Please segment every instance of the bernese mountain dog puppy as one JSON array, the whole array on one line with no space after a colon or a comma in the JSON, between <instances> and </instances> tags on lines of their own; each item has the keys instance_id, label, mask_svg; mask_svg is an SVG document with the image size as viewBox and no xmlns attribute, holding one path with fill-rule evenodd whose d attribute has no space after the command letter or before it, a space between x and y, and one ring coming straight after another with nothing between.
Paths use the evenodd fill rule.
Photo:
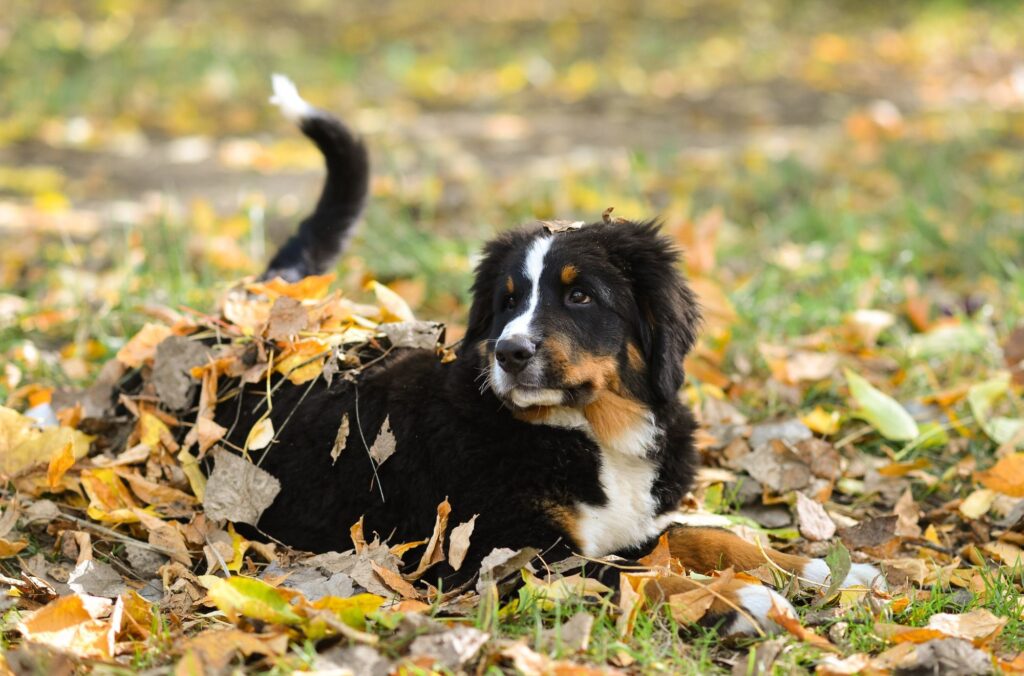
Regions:
<instances>
[{"instance_id":1,"label":"bernese mountain dog puppy","mask_svg":"<svg viewBox=\"0 0 1024 676\"><path fill-rule=\"evenodd\" d=\"M349 527L362 518L364 532L395 543L420 540L431 535L438 503L449 501L451 525L476 518L467 555L457 571L448 561L435 565L429 574L448 590L475 574L482 559L496 548L537 548L548 563L576 553L589 557L619 556L633 560L651 549L667 529L672 552L687 568L704 573L723 568L749 569L765 563L764 557L813 584L824 584L829 573L823 561L760 549L722 530L673 526L680 501L691 486L696 471L695 419L678 395L684 381L683 360L696 341L700 320L699 304L679 270L679 253L653 222L615 221L579 225L537 225L501 234L487 245L475 273L467 330L454 360L444 363L432 349L394 349L353 378L320 379L312 389L285 383L275 392L272 418L279 437L253 460L281 481L281 491L257 524L262 533L297 548L319 552L349 548ZM366 149L339 120L305 102L288 79L276 76L273 100L324 153L328 175L316 209L272 260L265 275L293 280L328 270L335 263L365 203L370 169ZM791 611L790 603L769 588L737 579L714 605L707 621L722 622L726 633L755 632L752 620L767 628L772 604ZM242 447L266 388L253 385L232 405L218 407L218 423L232 430L228 444ZM378 464L368 452L380 434L393 434L394 452ZM879 572L871 566L855 565L846 583L870 585ZM665 595L685 590L689 582L656 591ZM331 459L336 439L344 445L339 457Z\"/></svg>"}]
</instances>

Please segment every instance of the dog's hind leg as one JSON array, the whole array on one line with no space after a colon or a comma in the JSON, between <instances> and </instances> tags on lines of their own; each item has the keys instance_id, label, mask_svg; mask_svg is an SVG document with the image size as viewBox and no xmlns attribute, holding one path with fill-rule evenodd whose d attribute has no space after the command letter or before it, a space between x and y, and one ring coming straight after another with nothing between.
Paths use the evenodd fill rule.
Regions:
<instances>
[{"instance_id":1,"label":"dog's hind leg","mask_svg":"<svg viewBox=\"0 0 1024 676\"><path fill-rule=\"evenodd\" d=\"M824 587L829 585L829 569L823 560L788 554L768 548L760 548L727 531L711 528L677 527L669 531L669 546L671 554L688 570L704 574L728 568L738 571L751 570L767 563L797 576L803 586ZM727 633L749 633L756 631L751 623L752 618L764 629L774 629L774 623L767 618L773 604L785 613L793 610L787 600L766 586L739 579L730 582L721 592L721 598L717 598L711 608L709 617L725 621L724 628ZM863 586L884 588L885 584L880 571L872 565L854 563L843 582L842 587ZM673 594L693 590L698 583L681 578L667 580L648 591L648 596L666 599Z\"/></svg>"},{"instance_id":2,"label":"dog's hind leg","mask_svg":"<svg viewBox=\"0 0 1024 676\"><path fill-rule=\"evenodd\" d=\"M281 277L288 281L296 281L306 276L324 273L332 267L344 249L365 204L369 185L370 170L368 154L365 147L340 120L328 113L312 106L301 97L292 81L282 75L274 75L272 81L274 94L270 100L279 107L285 116L296 123L304 134L315 144L324 156L327 173L321 195L314 211L302 221L297 232L277 251L263 274L262 279Z\"/></svg>"}]
</instances>

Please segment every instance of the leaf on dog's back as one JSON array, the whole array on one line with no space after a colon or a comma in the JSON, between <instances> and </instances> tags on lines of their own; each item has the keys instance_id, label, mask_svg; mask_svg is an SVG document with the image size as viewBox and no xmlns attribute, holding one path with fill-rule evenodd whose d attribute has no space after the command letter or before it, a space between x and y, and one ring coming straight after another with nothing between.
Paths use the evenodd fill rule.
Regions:
<instances>
[{"instance_id":1,"label":"leaf on dog's back","mask_svg":"<svg viewBox=\"0 0 1024 676\"><path fill-rule=\"evenodd\" d=\"M207 516L211 519L245 523L256 526L263 512L269 507L281 489L281 483L270 474L252 463L221 448L215 448L212 454L215 462L213 471L208 479L203 500L203 505Z\"/></svg>"},{"instance_id":2,"label":"leaf on dog's back","mask_svg":"<svg viewBox=\"0 0 1024 676\"><path fill-rule=\"evenodd\" d=\"M380 307L383 320L393 322L415 322L415 316L403 298L389 288L375 281L371 281L366 285L368 290L372 290Z\"/></svg>"},{"instance_id":3,"label":"leaf on dog's back","mask_svg":"<svg viewBox=\"0 0 1024 676\"><path fill-rule=\"evenodd\" d=\"M149 361L153 360L156 354L158 345L165 339L171 335L171 329L163 325L148 323L120 349L116 355L117 360L131 368L137 368Z\"/></svg>"},{"instance_id":4,"label":"leaf on dog's back","mask_svg":"<svg viewBox=\"0 0 1024 676\"><path fill-rule=\"evenodd\" d=\"M330 455L332 460L332 464L337 461L345 447L350 430L350 426L348 414L346 412L342 417Z\"/></svg>"},{"instance_id":5,"label":"leaf on dog's back","mask_svg":"<svg viewBox=\"0 0 1024 676\"><path fill-rule=\"evenodd\" d=\"M274 438L275 432L272 420L268 416L264 416L255 423L248 434L245 445L245 450L260 450L266 448Z\"/></svg>"},{"instance_id":6,"label":"leaf on dog's back","mask_svg":"<svg viewBox=\"0 0 1024 676\"><path fill-rule=\"evenodd\" d=\"M308 311L299 300L286 296L281 296L276 299L271 309L266 332L267 339L278 341L288 340L294 337L307 328L309 321Z\"/></svg>"},{"instance_id":7,"label":"leaf on dog's back","mask_svg":"<svg viewBox=\"0 0 1024 676\"><path fill-rule=\"evenodd\" d=\"M369 450L370 455L378 466L384 463L396 450L397 441L391 429L389 416L387 417L382 426ZM343 424L347 418L343 418Z\"/></svg>"},{"instance_id":8,"label":"leaf on dog's back","mask_svg":"<svg viewBox=\"0 0 1024 676\"><path fill-rule=\"evenodd\" d=\"M415 571L409 575L408 579L415 580L422 576L427 569L437 563L445 560L444 547L445 536L447 529L448 518L451 511L451 505L446 498L438 507L433 532L421 559Z\"/></svg>"}]
</instances>

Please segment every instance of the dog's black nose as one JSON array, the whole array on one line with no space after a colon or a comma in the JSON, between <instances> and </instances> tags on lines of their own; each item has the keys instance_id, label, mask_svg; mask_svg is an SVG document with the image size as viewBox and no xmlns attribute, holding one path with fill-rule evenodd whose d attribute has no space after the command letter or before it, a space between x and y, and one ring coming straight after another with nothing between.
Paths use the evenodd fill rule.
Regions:
<instances>
[{"instance_id":1,"label":"dog's black nose","mask_svg":"<svg viewBox=\"0 0 1024 676\"><path fill-rule=\"evenodd\" d=\"M504 370L512 375L516 375L524 369L536 352L533 342L526 335L515 335L508 338L502 339L497 342L495 350L495 358Z\"/></svg>"}]
</instances>

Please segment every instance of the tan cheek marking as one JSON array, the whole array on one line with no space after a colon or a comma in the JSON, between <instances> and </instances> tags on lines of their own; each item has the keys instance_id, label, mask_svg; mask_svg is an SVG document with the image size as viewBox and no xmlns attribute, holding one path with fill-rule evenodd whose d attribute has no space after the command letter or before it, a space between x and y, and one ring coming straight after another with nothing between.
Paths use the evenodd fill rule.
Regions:
<instances>
[{"instance_id":1,"label":"tan cheek marking","mask_svg":"<svg viewBox=\"0 0 1024 676\"><path fill-rule=\"evenodd\" d=\"M514 293L514 282L512 277L508 275L506 282L506 291L510 294Z\"/></svg>"},{"instance_id":2,"label":"tan cheek marking","mask_svg":"<svg viewBox=\"0 0 1024 676\"><path fill-rule=\"evenodd\" d=\"M630 342L627 346L627 360L630 367L635 371L644 371L646 366L642 353L635 343Z\"/></svg>"},{"instance_id":3,"label":"tan cheek marking","mask_svg":"<svg viewBox=\"0 0 1024 676\"><path fill-rule=\"evenodd\" d=\"M561 271L561 282L565 285L571 284L577 278L579 271L573 264L566 264Z\"/></svg>"},{"instance_id":4,"label":"tan cheek marking","mask_svg":"<svg viewBox=\"0 0 1024 676\"><path fill-rule=\"evenodd\" d=\"M523 409L516 408L512 413L513 417L522 421L534 424L543 422L547 419L551 412L551 407L545 406L534 406Z\"/></svg>"}]
</instances>

